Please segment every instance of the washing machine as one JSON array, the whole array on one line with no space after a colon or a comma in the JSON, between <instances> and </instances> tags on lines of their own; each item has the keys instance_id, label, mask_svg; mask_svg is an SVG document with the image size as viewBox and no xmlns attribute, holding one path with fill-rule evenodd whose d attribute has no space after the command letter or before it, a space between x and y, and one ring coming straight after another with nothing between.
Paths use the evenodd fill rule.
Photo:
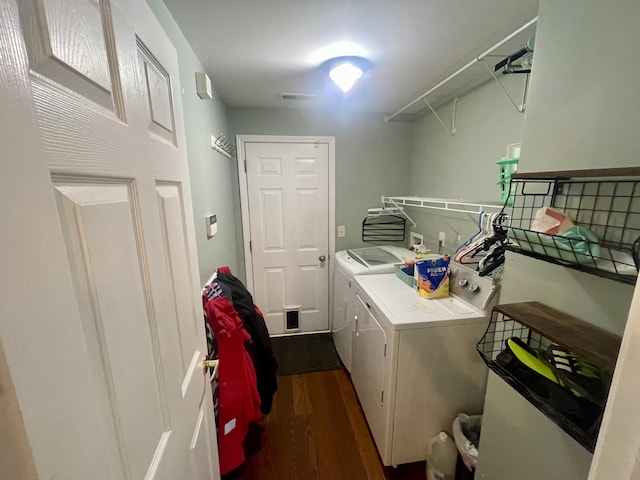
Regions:
<instances>
[{"instance_id":1,"label":"washing machine","mask_svg":"<svg viewBox=\"0 0 640 480\"><path fill-rule=\"evenodd\" d=\"M357 275L392 273L396 264L402 263L407 259L415 259L414 253L402 247L390 246L374 246L341 251L337 252L332 282L332 310L331 327L333 339L338 354L347 370L351 372L352 337L354 326L353 318L354 294L352 287L352 279Z\"/></svg>"}]
</instances>

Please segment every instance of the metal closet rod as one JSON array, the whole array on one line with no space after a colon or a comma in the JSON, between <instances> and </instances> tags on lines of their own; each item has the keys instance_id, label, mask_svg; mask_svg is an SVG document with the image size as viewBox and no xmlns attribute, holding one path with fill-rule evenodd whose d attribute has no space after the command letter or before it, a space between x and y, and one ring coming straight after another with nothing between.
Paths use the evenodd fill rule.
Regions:
<instances>
[{"instance_id":1,"label":"metal closet rod","mask_svg":"<svg viewBox=\"0 0 640 480\"><path fill-rule=\"evenodd\" d=\"M486 56L523 31L538 21L538 15L515 31L479 55L462 67L430 89L399 110L392 114L384 117L385 122L388 122L412 106L421 101L428 95L475 64L481 61Z\"/></svg>"}]
</instances>

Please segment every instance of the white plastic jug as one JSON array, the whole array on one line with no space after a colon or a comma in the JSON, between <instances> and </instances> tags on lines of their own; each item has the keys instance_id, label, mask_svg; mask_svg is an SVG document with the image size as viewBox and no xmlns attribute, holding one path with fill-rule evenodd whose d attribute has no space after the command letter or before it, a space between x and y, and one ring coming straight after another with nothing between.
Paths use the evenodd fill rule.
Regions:
<instances>
[{"instance_id":1,"label":"white plastic jug","mask_svg":"<svg viewBox=\"0 0 640 480\"><path fill-rule=\"evenodd\" d=\"M426 475L427 480L453 480L455 476L455 471L457 456L457 450L453 439L445 432L440 432L439 434L431 438L427 445L426 460L427 464Z\"/></svg>"}]
</instances>

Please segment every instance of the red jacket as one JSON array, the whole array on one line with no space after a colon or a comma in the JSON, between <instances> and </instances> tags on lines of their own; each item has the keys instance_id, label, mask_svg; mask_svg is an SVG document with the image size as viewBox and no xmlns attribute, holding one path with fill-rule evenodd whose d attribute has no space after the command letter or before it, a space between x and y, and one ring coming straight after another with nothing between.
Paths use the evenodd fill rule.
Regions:
<instances>
[{"instance_id":1,"label":"red jacket","mask_svg":"<svg viewBox=\"0 0 640 480\"><path fill-rule=\"evenodd\" d=\"M254 367L244 345L245 340L250 338L230 300L222 296L215 296L209 299L204 295L203 300L205 313L218 345L219 369L218 367L219 397L218 443L221 474L225 475L240 466L244 461L243 441L247 433L249 423L261 419L260 403Z\"/></svg>"}]
</instances>

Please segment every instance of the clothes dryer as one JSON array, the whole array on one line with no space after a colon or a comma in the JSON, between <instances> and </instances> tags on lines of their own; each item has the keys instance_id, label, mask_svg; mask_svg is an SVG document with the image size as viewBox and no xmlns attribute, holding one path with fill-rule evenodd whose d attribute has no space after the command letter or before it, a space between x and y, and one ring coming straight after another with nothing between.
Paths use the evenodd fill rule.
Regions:
<instances>
[{"instance_id":1,"label":"clothes dryer","mask_svg":"<svg viewBox=\"0 0 640 480\"><path fill-rule=\"evenodd\" d=\"M415 259L414 253L402 247L390 246L375 246L341 251L337 252L332 281L332 309L331 328L334 343L339 356L348 371L351 372L352 336L354 331L353 310L355 296L352 287L352 279L357 275L363 275L389 273L394 272L394 265L404 263L405 259Z\"/></svg>"}]
</instances>

